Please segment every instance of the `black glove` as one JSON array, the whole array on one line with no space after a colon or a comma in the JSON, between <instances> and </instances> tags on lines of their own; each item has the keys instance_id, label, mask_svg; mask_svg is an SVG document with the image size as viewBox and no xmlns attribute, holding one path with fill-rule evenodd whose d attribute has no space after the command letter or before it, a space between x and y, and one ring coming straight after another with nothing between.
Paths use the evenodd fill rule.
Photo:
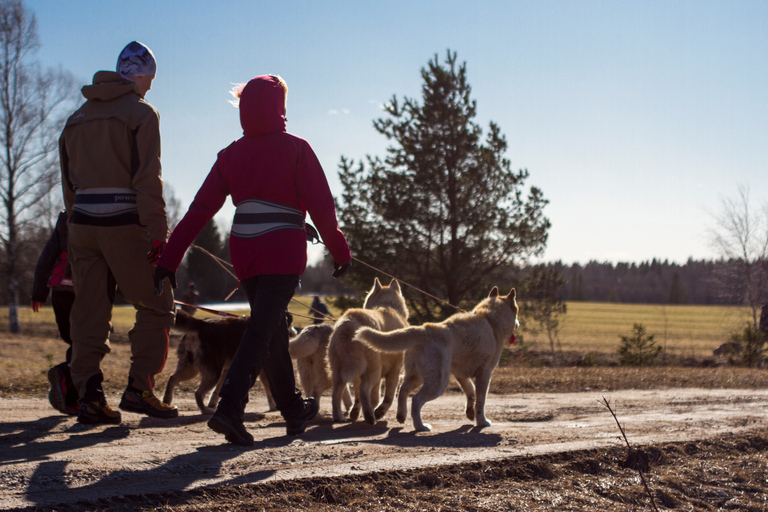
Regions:
<instances>
[{"instance_id":1,"label":"black glove","mask_svg":"<svg viewBox=\"0 0 768 512\"><path fill-rule=\"evenodd\" d=\"M161 266L157 266L154 271L153 277L154 285L154 291L156 295L160 295L163 287L162 283L165 278L168 277L171 285L174 290L177 286L176 277L175 273Z\"/></svg>"},{"instance_id":2,"label":"black glove","mask_svg":"<svg viewBox=\"0 0 768 512\"><path fill-rule=\"evenodd\" d=\"M332 275L334 278L338 278L344 275L349 269L351 265L351 260L349 263L342 265L337 264L339 263L334 262L334 266L335 270Z\"/></svg>"},{"instance_id":3,"label":"black glove","mask_svg":"<svg viewBox=\"0 0 768 512\"><path fill-rule=\"evenodd\" d=\"M315 244L320 242L319 235L315 227L310 224L305 222L304 227L305 228L306 240L311 243Z\"/></svg>"}]
</instances>

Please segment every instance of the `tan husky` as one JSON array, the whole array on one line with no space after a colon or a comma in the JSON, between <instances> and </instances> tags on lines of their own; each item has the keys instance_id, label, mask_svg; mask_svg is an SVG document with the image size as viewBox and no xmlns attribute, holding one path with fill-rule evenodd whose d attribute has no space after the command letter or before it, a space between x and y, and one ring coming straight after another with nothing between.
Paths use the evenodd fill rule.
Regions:
<instances>
[{"instance_id":1,"label":"tan husky","mask_svg":"<svg viewBox=\"0 0 768 512\"><path fill-rule=\"evenodd\" d=\"M452 373L467 396L466 416L480 427L488 427L491 423L485 416L485 403L493 369L497 366L503 348L519 325L517 318L518 309L515 288L506 296L499 296L498 288L494 287L487 298L482 301L469 313L458 313L439 323L428 323L384 333L368 328L361 328L354 338L378 350L397 353L405 349L405 377L398 393L397 421L404 424L407 413L407 400L411 391L422 385L421 389L413 396L411 412L415 431L430 431L432 426L421 421L421 409L424 404L442 395L447 387Z\"/></svg>"},{"instance_id":2,"label":"tan husky","mask_svg":"<svg viewBox=\"0 0 768 512\"><path fill-rule=\"evenodd\" d=\"M407 326L408 310L398 282L393 279L389 286L383 286L376 277L373 287L366 296L363 309L357 308L347 310L336 323L329 345L328 354L331 367L333 384L332 399L333 421L338 422L346 421L341 406L342 393L349 383L355 383L355 402L349 416L352 421L358 418L361 406L366 423L373 424L384 415L392 404L399 379L403 361L403 353L381 353L353 340L356 331L365 325L381 331L389 331ZM378 402L380 394L380 380L385 379L385 397L375 410L372 402Z\"/></svg>"},{"instance_id":3,"label":"tan husky","mask_svg":"<svg viewBox=\"0 0 768 512\"><path fill-rule=\"evenodd\" d=\"M310 325L301 330L299 334L289 341L289 351L292 358L296 360L296 365L304 395L308 397L314 397L319 404L322 393L331 387L332 383L328 357L328 347L333 329L333 325L324 323ZM346 410L350 408L352 403L349 388L345 387L342 396Z\"/></svg>"}]
</instances>

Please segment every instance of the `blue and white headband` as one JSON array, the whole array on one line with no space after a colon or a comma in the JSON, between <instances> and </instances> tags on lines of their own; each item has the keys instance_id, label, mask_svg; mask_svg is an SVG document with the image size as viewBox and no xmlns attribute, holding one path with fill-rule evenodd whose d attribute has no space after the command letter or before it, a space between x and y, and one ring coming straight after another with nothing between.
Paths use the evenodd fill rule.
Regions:
<instances>
[{"instance_id":1,"label":"blue and white headband","mask_svg":"<svg viewBox=\"0 0 768 512\"><path fill-rule=\"evenodd\" d=\"M154 76L156 73L156 62L152 51L146 46L139 42L133 41L126 46L121 52L117 62L116 71L122 76L128 78L138 76Z\"/></svg>"}]
</instances>

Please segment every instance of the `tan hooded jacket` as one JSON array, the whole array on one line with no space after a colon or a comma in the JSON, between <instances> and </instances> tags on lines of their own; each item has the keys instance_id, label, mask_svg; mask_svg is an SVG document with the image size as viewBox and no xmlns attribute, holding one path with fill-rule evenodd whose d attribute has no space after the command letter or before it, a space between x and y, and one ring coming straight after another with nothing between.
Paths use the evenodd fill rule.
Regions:
<instances>
[{"instance_id":1,"label":"tan hooded jacket","mask_svg":"<svg viewBox=\"0 0 768 512\"><path fill-rule=\"evenodd\" d=\"M65 205L71 220L77 191L84 191L88 189L130 189L136 192L136 207L139 223L147 228L151 238L163 242L167 240L168 231L161 175L159 121L159 114L150 104L140 97L135 83L109 71L100 71L95 74L92 85L82 87L82 94L87 100L68 120L59 141L63 192Z\"/></svg>"}]
</instances>

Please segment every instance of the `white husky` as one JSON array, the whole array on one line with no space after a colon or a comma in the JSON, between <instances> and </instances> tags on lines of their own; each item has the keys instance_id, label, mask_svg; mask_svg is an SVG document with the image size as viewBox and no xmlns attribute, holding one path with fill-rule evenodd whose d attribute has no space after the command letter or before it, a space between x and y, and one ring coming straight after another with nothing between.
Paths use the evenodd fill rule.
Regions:
<instances>
[{"instance_id":1,"label":"white husky","mask_svg":"<svg viewBox=\"0 0 768 512\"><path fill-rule=\"evenodd\" d=\"M502 350L519 324L517 319L518 309L514 288L507 296L499 296L498 288L494 287L487 298L482 301L469 313L458 313L441 322L403 328L384 333L367 327L358 330L354 338L379 351L394 352L405 350L405 378L398 392L397 420L404 424L407 413L407 400L410 392L422 385L421 389L413 397L411 414L416 431L430 431L432 426L421 421L421 409L424 404L442 395L447 387L452 373L467 396L466 416L480 427L490 426L491 422L485 417L485 405L492 372L498 364Z\"/></svg>"}]
</instances>

